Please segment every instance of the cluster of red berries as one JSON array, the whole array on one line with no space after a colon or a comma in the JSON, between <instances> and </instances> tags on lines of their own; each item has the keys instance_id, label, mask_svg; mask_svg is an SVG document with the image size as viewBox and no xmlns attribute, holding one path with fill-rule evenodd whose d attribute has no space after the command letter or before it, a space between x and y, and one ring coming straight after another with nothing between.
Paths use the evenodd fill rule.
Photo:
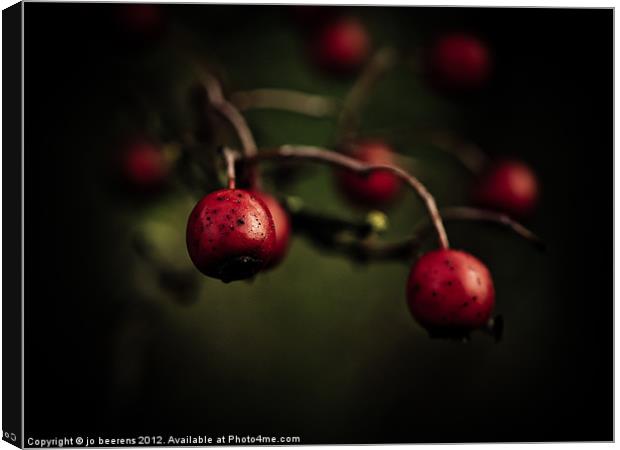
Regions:
<instances>
[{"instance_id":1,"label":"cluster of red berries","mask_svg":"<svg viewBox=\"0 0 620 450\"><path fill-rule=\"evenodd\" d=\"M272 196L255 188L237 189L233 187L212 192L201 199L190 214L187 225L187 248L194 265L205 275L227 282L251 278L260 272L277 266L287 254L291 232L291 220L285 208ZM406 291L410 311L419 323L429 330L447 330L465 334L488 324L494 308L495 292L491 274L485 265L469 253L443 248L425 254L416 261L409 274ZM339 74L354 72L366 62L371 52L370 35L360 20L350 17L327 18L314 7L298 7L295 14L305 22L312 22L314 31L309 34L310 55L320 68ZM467 34L455 33L442 36L427 50L427 73L434 81L433 85L448 89L473 89L481 87L488 79L491 71L490 51L480 39ZM506 160L490 165L475 184L472 199L480 205L521 217L532 212L539 194L536 176L524 163ZM402 189L402 180L389 170L377 170L363 176L348 170L337 170L335 174L336 183L344 195L355 204L372 208L383 208L396 201ZM169 168L156 148L144 141L129 145L124 162L125 175L137 185L146 187L158 185L166 178ZM387 143L378 139L366 139L346 144L342 150L351 157L371 165L395 165L396 155ZM152 16L148 10L140 13L138 23L150 23Z\"/></svg>"}]
</instances>

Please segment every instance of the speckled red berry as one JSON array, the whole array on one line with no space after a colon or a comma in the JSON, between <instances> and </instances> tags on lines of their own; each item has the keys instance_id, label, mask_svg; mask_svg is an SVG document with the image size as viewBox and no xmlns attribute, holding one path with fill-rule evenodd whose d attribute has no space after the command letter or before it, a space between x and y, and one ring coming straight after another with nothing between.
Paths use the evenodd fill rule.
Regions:
<instances>
[{"instance_id":1,"label":"speckled red berry","mask_svg":"<svg viewBox=\"0 0 620 450\"><path fill-rule=\"evenodd\" d=\"M157 189L163 186L168 179L171 169L171 164L159 146L145 138L139 137L131 140L125 144L120 155L120 159L121 171L126 183L136 189L145 191Z\"/></svg>"},{"instance_id":2,"label":"speckled red berry","mask_svg":"<svg viewBox=\"0 0 620 450\"><path fill-rule=\"evenodd\" d=\"M340 189L348 199L357 204L369 207L377 207L386 206L397 198L402 188L402 183L398 177L391 172L383 171L375 171L367 175L363 175L350 171L343 170L337 172L337 183ZM348 152L349 156L369 164L379 164L394 165L394 153L385 142L377 140L367 140L358 143Z\"/></svg>"},{"instance_id":3,"label":"speckled red berry","mask_svg":"<svg viewBox=\"0 0 620 450\"><path fill-rule=\"evenodd\" d=\"M279 202L272 196L264 192L258 191L253 191L252 194L264 202L271 214L274 223L275 231L275 244L272 256L264 269L269 269L278 265L284 258L288 251L291 232L291 222L288 214Z\"/></svg>"},{"instance_id":4,"label":"speckled red berry","mask_svg":"<svg viewBox=\"0 0 620 450\"><path fill-rule=\"evenodd\" d=\"M313 58L320 67L331 72L342 73L348 73L357 70L368 58L371 47L369 35L362 23L355 18L345 17L328 23L317 32L312 41L311 48Z\"/></svg>"},{"instance_id":5,"label":"speckled red berry","mask_svg":"<svg viewBox=\"0 0 620 450\"><path fill-rule=\"evenodd\" d=\"M494 307L495 295L492 279L487 267L475 257L465 252L451 249L440 249L424 254L412 267L407 284L407 297L410 310L416 320L431 332L436 330L460 332L467 332L485 326L489 320Z\"/></svg>"},{"instance_id":6,"label":"speckled red berry","mask_svg":"<svg viewBox=\"0 0 620 450\"><path fill-rule=\"evenodd\" d=\"M275 244L275 231L274 224L270 211L262 201L246 190L236 189L223 189L210 193L201 199L190 214L187 226L186 242L190 258L198 269L207 276L219 279L225 282L250 278L263 269L273 256Z\"/></svg>"},{"instance_id":7,"label":"speckled red berry","mask_svg":"<svg viewBox=\"0 0 620 450\"><path fill-rule=\"evenodd\" d=\"M491 66L490 56L487 46L477 38L467 34L456 33L446 35L438 39L430 50L429 61L430 75L434 83L440 87L451 89L463 89L480 87L489 77Z\"/></svg>"},{"instance_id":8,"label":"speckled red berry","mask_svg":"<svg viewBox=\"0 0 620 450\"><path fill-rule=\"evenodd\" d=\"M514 160L504 160L490 166L475 185L473 195L474 202L478 205L518 217L522 217L531 213L537 204L539 189L537 178L532 169L522 162Z\"/></svg>"}]
</instances>

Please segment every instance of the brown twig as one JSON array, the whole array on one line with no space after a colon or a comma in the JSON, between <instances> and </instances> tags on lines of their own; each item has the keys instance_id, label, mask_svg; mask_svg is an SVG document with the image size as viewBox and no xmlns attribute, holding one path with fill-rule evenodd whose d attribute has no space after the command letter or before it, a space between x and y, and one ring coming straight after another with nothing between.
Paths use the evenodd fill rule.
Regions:
<instances>
[{"instance_id":1,"label":"brown twig","mask_svg":"<svg viewBox=\"0 0 620 450\"><path fill-rule=\"evenodd\" d=\"M284 89L254 89L256 90L241 91L231 94L230 99L233 104L241 111L252 109L278 109L303 114L314 117L323 117L335 115L338 109L338 105L336 101L327 97L305 93L297 91Z\"/></svg>"},{"instance_id":2,"label":"brown twig","mask_svg":"<svg viewBox=\"0 0 620 450\"><path fill-rule=\"evenodd\" d=\"M314 242L329 251L346 254L358 260L365 261L409 259L414 252L420 248L427 237L432 231L430 224L424 223L416 227L416 232L410 237L400 241L384 243L379 243L371 237L367 239L368 223L348 223L344 220L306 211L289 211L292 217L295 231L300 231ZM534 245L538 250L543 250L545 246L543 241L539 237L519 223L500 213L467 207L442 208L440 212L444 221L479 221L493 223L507 228ZM351 235L324 231L333 223L338 224L337 230L349 230L363 232L361 240Z\"/></svg>"},{"instance_id":3,"label":"brown twig","mask_svg":"<svg viewBox=\"0 0 620 450\"><path fill-rule=\"evenodd\" d=\"M450 207L441 209L440 213L444 221L472 221L493 223L507 228L522 238L526 240L539 250L545 250L545 244L538 236L518 222L504 214L491 211L468 207ZM416 230L411 237L402 241L372 246L362 243L361 246L369 257L384 259L389 258L404 258L409 256L414 251L419 248L426 237L432 230L432 225L426 223L416 227Z\"/></svg>"},{"instance_id":4,"label":"brown twig","mask_svg":"<svg viewBox=\"0 0 620 450\"><path fill-rule=\"evenodd\" d=\"M345 98L339 119L338 134L338 142L351 138L355 134L355 130L359 124L359 115L362 105L367 98L372 88L383 74L392 67L396 59L396 51L388 47L384 47L375 53Z\"/></svg>"},{"instance_id":5,"label":"brown twig","mask_svg":"<svg viewBox=\"0 0 620 450\"><path fill-rule=\"evenodd\" d=\"M257 147L251 131L244 117L239 112L235 106L224 97L220 83L216 78L209 74L204 74L204 82L209 98L211 105L224 117L225 117L234 128L240 140L243 149L244 155L250 157L256 154Z\"/></svg>"},{"instance_id":6,"label":"brown twig","mask_svg":"<svg viewBox=\"0 0 620 450\"><path fill-rule=\"evenodd\" d=\"M520 223L514 220L505 214L492 211L469 207L450 207L441 209L441 213L444 220L457 221L478 221L498 224L507 228L519 236L528 241L538 249L545 250L545 244L542 239Z\"/></svg>"},{"instance_id":7,"label":"brown twig","mask_svg":"<svg viewBox=\"0 0 620 450\"><path fill-rule=\"evenodd\" d=\"M287 159L294 159L311 160L320 163L339 167L356 172L363 176L375 171L385 171L393 173L404 181L413 189L423 202L428 212L432 224L436 231L439 244L442 248L449 248L449 243L445 228L433 197L422 183L415 177L397 166L389 165L371 165L330 150L309 146L296 146L288 145L275 149L263 151L251 157L244 157L246 162L253 163L260 160Z\"/></svg>"},{"instance_id":8,"label":"brown twig","mask_svg":"<svg viewBox=\"0 0 620 450\"><path fill-rule=\"evenodd\" d=\"M210 103L233 127L241 143L244 156L249 157L254 157L257 153L257 147L252 133L245 119L238 109L224 97L220 82L213 76L207 73L203 74L204 85L208 95ZM252 170L247 174L251 187L257 187L259 181L256 170Z\"/></svg>"}]
</instances>

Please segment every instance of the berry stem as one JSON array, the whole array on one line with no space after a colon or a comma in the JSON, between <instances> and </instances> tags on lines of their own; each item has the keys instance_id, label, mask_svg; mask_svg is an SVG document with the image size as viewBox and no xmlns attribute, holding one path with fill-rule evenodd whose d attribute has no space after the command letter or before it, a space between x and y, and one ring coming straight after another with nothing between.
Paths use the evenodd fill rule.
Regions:
<instances>
[{"instance_id":1,"label":"berry stem","mask_svg":"<svg viewBox=\"0 0 620 450\"><path fill-rule=\"evenodd\" d=\"M227 186L228 184L228 189L235 189L236 185L235 164L235 155L233 151L227 148L223 148L222 152L225 160L227 176L228 181Z\"/></svg>"},{"instance_id":2,"label":"berry stem","mask_svg":"<svg viewBox=\"0 0 620 450\"><path fill-rule=\"evenodd\" d=\"M233 93L230 97L231 102L241 111L252 109L276 109L289 111L314 117L325 117L334 115L338 108L337 102L330 98L287 89L254 89L256 90L241 91Z\"/></svg>"},{"instance_id":3,"label":"berry stem","mask_svg":"<svg viewBox=\"0 0 620 450\"><path fill-rule=\"evenodd\" d=\"M359 125L361 107L368 97L369 93L380 77L394 65L397 55L396 51L392 48L388 47L384 47L375 53L345 98L339 119L338 143L353 138Z\"/></svg>"},{"instance_id":4,"label":"berry stem","mask_svg":"<svg viewBox=\"0 0 620 450\"><path fill-rule=\"evenodd\" d=\"M231 124L239 138L243 151L244 157L254 157L257 153L257 147L252 133L244 117L235 106L224 97L220 83L216 78L206 72L203 76L203 80L211 105ZM259 181L256 170L251 170L248 174L249 183L252 188L259 188Z\"/></svg>"},{"instance_id":5,"label":"berry stem","mask_svg":"<svg viewBox=\"0 0 620 450\"><path fill-rule=\"evenodd\" d=\"M391 172L403 180L413 189L423 202L428 212L431 222L435 229L440 247L445 249L449 247L449 241L440 215L433 197L423 184L415 177L397 166L389 165L371 165L333 151L311 146L297 146L287 145L276 149L263 151L251 157L244 156L245 161L250 163L262 160L287 159L302 159L344 168L364 175L379 170Z\"/></svg>"}]
</instances>

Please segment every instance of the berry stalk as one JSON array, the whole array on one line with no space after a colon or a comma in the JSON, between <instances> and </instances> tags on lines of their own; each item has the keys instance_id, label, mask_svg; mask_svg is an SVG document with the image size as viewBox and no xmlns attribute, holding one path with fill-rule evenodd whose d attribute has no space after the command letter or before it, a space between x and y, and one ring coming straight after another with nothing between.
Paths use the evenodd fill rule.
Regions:
<instances>
[{"instance_id":1,"label":"berry stalk","mask_svg":"<svg viewBox=\"0 0 620 450\"><path fill-rule=\"evenodd\" d=\"M235 155L230 149L224 148L222 150L226 166L227 180L227 185L228 189L236 189L235 159Z\"/></svg>"},{"instance_id":2,"label":"berry stalk","mask_svg":"<svg viewBox=\"0 0 620 450\"><path fill-rule=\"evenodd\" d=\"M216 78L206 72L203 76L203 82L209 98L210 103L216 110L221 115L229 122L234 129L240 141L243 151L244 157L252 157L257 154L257 146L252 133L244 117L235 106L224 97L220 83ZM255 170L251 170L248 174L249 183L252 188L258 187L259 183L258 177Z\"/></svg>"},{"instance_id":3,"label":"berry stalk","mask_svg":"<svg viewBox=\"0 0 620 450\"><path fill-rule=\"evenodd\" d=\"M415 177L397 166L384 164L367 164L355 159L333 151L311 146L297 146L288 145L275 149L263 151L252 156L242 156L246 163L254 163L262 160L293 159L310 160L315 162L343 168L364 175L377 171L384 171L392 173L401 179L412 188L423 202L427 210L432 224L435 229L440 247L445 249L449 247L448 237L435 201L433 197L423 184Z\"/></svg>"}]
</instances>

